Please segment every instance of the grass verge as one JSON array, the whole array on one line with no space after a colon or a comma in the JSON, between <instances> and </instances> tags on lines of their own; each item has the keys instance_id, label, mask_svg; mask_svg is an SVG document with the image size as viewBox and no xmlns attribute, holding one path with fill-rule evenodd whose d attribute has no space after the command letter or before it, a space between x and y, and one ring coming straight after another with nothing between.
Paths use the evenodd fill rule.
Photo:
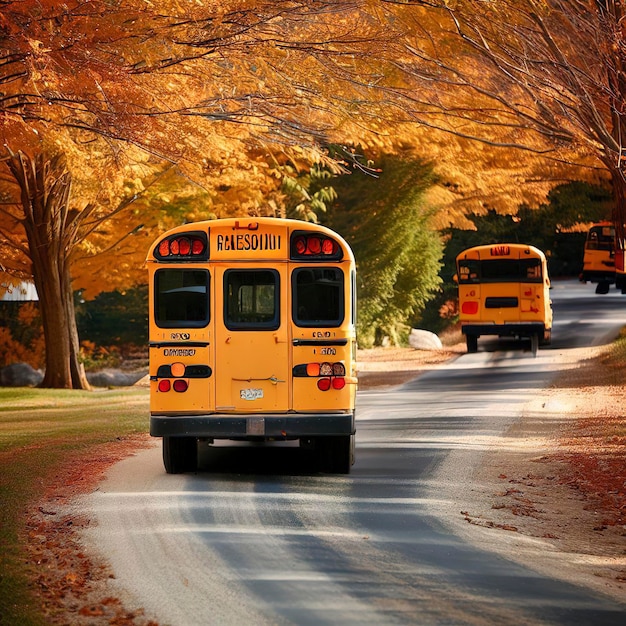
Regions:
<instances>
[{"instance_id":1,"label":"grass verge","mask_svg":"<svg viewBox=\"0 0 626 626\"><path fill-rule=\"evenodd\" d=\"M49 480L63 465L88 453L96 446L148 431L149 391L142 388L88 391L0 388L0 624L19 624L25 626L38 626L48 623L31 585L36 573L28 560L25 548L25 514L28 505L43 495Z\"/></svg>"}]
</instances>

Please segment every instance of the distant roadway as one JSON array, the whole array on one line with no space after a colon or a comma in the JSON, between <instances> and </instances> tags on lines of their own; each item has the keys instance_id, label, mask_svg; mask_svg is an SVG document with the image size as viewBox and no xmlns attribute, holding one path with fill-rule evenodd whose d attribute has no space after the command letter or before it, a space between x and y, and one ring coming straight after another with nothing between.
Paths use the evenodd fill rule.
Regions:
<instances>
[{"instance_id":1,"label":"distant roadway","mask_svg":"<svg viewBox=\"0 0 626 626\"><path fill-rule=\"evenodd\" d=\"M416 624L421 625L626 624L626 605L587 589L541 574L467 540L447 520L467 495L469 476L486 448L519 419L524 403L537 398L559 372L561 360L568 349L602 344L611 340L626 323L626 297L613 290L607 296L595 295L594 286L558 280L552 291L555 315L552 346L532 356L529 344L480 338L478 354L465 354L399 388L358 392L356 462L349 476L316 475L307 452L290 445L221 447L201 454L201 470L195 475L165 475L161 460L160 443L117 464L87 503L89 514L98 521L85 534L112 566L111 593L120 593L130 607L141 607L163 626L319 624L348 625Z\"/></svg>"}]
</instances>

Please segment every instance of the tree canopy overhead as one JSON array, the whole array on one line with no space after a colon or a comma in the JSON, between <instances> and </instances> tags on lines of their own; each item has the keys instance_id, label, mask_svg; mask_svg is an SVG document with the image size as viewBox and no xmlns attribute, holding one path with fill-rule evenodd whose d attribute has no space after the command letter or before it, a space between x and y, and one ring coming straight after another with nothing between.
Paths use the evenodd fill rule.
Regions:
<instances>
[{"instance_id":1,"label":"tree canopy overhead","mask_svg":"<svg viewBox=\"0 0 626 626\"><path fill-rule=\"evenodd\" d=\"M201 155L208 165L219 164L232 141L260 140L315 146L341 124L351 125L355 103L366 100L367 85L376 78L367 62L374 48L384 48L389 37L380 21L367 11L369 2L353 1L231 0L190 3L162 0L153 4L135 0L115 4L102 0L57 2L37 0L3 1L0 40L4 52L0 60L0 81L4 92L0 102L7 134L30 130L38 123L93 131L106 137L135 143L155 154L187 162ZM210 129L211 142L198 137L198 126Z\"/></svg>"},{"instance_id":2,"label":"tree canopy overhead","mask_svg":"<svg viewBox=\"0 0 626 626\"><path fill-rule=\"evenodd\" d=\"M110 232L110 244L126 238L111 222L138 196L152 176L148 168L155 166L154 179L170 162L209 189L230 189L244 170L251 189L265 176L248 159L249 152L267 145L300 147L322 156L318 148L334 129L354 125L350 113L369 71L365 59L373 42L382 47L385 34L380 24L364 10L368 3L276 0L232 0L191 3L163 0L153 3L136 0L115 4L104 0L69 0L63 3L41 0L4 0L0 6L0 182L3 205L0 211L4 269L14 274L32 275L39 293L46 344L46 386L86 386L78 361L78 339L74 321L71 265L91 249L106 249L105 235ZM126 181L137 181L135 190L126 190ZM134 220L131 229L145 221Z\"/></svg>"},{"instance_id":3,"label":"tree canopy overhead","mask_svg":"<svg viewBox=\"0 0 626 626\"><path fill-rule=\"evenodd\" d=\"M215 215L233 209L232 198L246 198L236 209L247 212L263 211L286 200L281 194L278 151L291 151L292 161L306 163L318 160L338 171L352 167L348 150L340 163L323 150L328 144L358 144L379 150L420 145L423 159L433 160L440 183L436 200L447 205L494 207L494 199L517 206L530 189L536 202L557 182L568 180L563 165L588 167L590 172L608 172L615 182L621 177L621 151L616 150L621 110L619 5L615 2L479 0L438 1L346 0L207 0L191 3L168 0L111 2L107 0L0 0L0 237L3 266L15 275L32 273L40 293L46 339L58 361L47 363L47 385L82 385L76 363L77 337L73 328L72 277L97 267L94 254L142 240L161 219L143 208L168 205L159 185L171 165L201 185ZM530 166L520 149L544 157ZM169 208L173 216L185 202L183 192ZM261 208L260 196L271 199Z\"/></svg>"},{"instance_id":4,"label":"tree canopy overhead","mask_svg":"<svg viewBox=\"0 0 626 626\"><path fill-rule=\"evenodd\" d=\"M410 119L425 126L479 141L491 146L522 149L545 158L555 173L574 166L588 172L588 179L611 178L616 201L615 219L621 230L626 219L626 171L623 158L624 112L626 105L626 82L623 76L626 54L623 26L624 8L619 0L455 0L418 0L405 3L393 3L398 16L399 42L396 66L407 82L392 89L394 101ZM433 84L439 88L433 98Z\"/></svg>"}]
</instances>

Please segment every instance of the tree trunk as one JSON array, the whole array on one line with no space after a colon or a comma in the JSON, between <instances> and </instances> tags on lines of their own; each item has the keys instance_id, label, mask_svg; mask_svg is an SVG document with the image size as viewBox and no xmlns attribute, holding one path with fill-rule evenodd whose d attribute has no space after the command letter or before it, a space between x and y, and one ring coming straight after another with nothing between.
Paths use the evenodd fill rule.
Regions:
<instances>
[{"instance_id":1,"label":"tree trunk","mask_svg":"<svg viewBox=\"0 0 626 626\"><path fill-rule=\"evenodd\" d=\"M35 285L39 298L46 348L45 362L46 366L42 387L89 389L83 366L79 361L79 345L69 267L69 258L73 242L68 229L68 203L71 185L71 177L61 157L50 158L41 153L33 158L19 151L9 159L11 171L21 190L21 200L24 214L23 225L26 232Z\"/></svg>"}]
</instances>

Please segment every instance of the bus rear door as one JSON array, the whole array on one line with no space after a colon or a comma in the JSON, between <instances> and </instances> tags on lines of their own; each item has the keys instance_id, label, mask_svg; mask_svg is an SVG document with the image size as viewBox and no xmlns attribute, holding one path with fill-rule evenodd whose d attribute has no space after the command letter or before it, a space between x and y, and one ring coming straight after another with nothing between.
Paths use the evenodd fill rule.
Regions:
<instances>
[{"instance_id":1,"label":"bus rear door","mask_svg":"<svg viewBox=\"0 0 626 626\"><path fill-rule=\"evenodd\" d=\"M215 344L216 366L215 370L216 412L284 412L290 409L290 359L288 339L287 294L286 264L272 263L271 267L258 262L226 265L216 264L215 273Z\"/></svg>"}]
</instances>

